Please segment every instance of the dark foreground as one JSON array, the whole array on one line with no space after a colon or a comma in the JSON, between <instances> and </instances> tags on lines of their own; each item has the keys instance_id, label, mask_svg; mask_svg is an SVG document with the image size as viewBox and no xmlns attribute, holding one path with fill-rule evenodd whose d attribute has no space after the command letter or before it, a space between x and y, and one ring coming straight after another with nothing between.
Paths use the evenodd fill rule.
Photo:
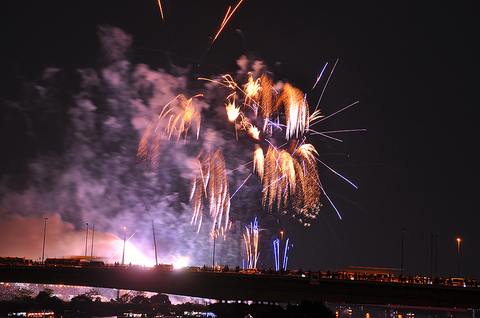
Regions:
<instances>
[{"instance_id":1,"label":"dark foreground","mask_svg":"<svg viewBox=\"0 0 480 318\"><path fill-rule=\"evenodd\" d=\"M304 300L315 302L369 304L438 307L453 308L480 308L480 288L407 283L323 278L267 275L223 273L217 272L167 271L137 267L89 268L22 266L3 266L0 271L0 281L87 286L145 291L220 300L225 302L232 301L251 301L259 303L298 303Z\"/></svg>"}]
</instances>

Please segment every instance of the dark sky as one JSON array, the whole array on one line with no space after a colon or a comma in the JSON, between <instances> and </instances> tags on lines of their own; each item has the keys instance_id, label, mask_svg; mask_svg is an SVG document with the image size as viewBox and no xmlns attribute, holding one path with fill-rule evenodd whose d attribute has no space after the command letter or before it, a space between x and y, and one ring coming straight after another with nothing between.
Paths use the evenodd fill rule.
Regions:
<instances>
[{"instance_id":1,"label":"dark sky","mask_svg":"<svg viewBox=\"0 0 480 318\"><path fill-rule=\"evenodd\" d=\"M408 274L429 275L431 271L431 237L438 237L438 273L442 276L457 276L457 237L461 238L460 276L479 278L480 248L479 220L477 203L478 179L478 86L478 5L473 1L367 1L298 1L244 0L216 41L209 47L209 38L215 35L229 5L236 6L235 1L163 1L165 18L162 24L156 0L101 1L10 1L1 5L2 72L2 96L15 96L15 78L36 79L47 65L70 69L94 65L98 59L97 25L105 23L118 27L134 36L132 62L146 63L154 67L166 67L165 52L178 64L202 63L199 71L232 72L236 70L235 60L246 52L258 52L278 73L308 94L318 74L326 62L331 66L339 60L320 106L327 115L358 99L361 103L325 122L331 128L367 128L366 132L350 134L344 137L345 142L324 150L338 155L325 156L325 160L360 187L355 190L336 177L326 176L326 182L344 219L339 220L327 201L319 223L305 230L294 224L291 229L294 246L290 253L292 267L312 266L316 264L400 267L402 234L404 228L404 267ZM318 96L318 90L311 95Z\"/></svg>"}]
</instances>

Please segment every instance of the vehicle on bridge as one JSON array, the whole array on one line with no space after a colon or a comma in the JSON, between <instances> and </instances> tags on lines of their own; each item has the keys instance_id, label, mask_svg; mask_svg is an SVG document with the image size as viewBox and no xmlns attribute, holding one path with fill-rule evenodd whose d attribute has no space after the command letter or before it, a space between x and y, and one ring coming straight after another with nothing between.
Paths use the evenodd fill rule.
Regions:
<instances>
[{"instance_id":1,"label":"vehicle on bridge","mask_svg":"<svg viewBox=\"0 0 480 318\"><path fill-rule=\"evenodd\" d=\"M466 284L464 278L451 278L451 285L454 286L462 287L466 287Z\"/></svg>"},{"instance_id":2,"label":"vehicle on bridge","mask_svg":"<svg viewBox=\"0 0 480 318\"><path fill-rule=\"evenodd\" d=\"M163 264L156 264L154 268L161 271L173 271L174 269L173 264L165 264L161 263Z\"/></svg>"},{"instance_id":3,"label":"vehicle on bridge","mask_svg":"<svg viewBox=\"0 0 480 318\"><path fill-rule=\"evenodd\" d=\"M28 266L33 264L32 260L28 259L25 259L25 257L19 258L21 257L0 257L0 265L19 266Z\"/></svg>"},{"instance_id":4,"label":"vehicle on bridge","mask_svg":"<svg viewBox=\"0 0 480 318\"><path fill-rule=\"evenodd\" d=\"M68 258L47 258L45 261L45 266L62 267L81 267L100 268L105 266L103 261L99 260L95 257L80 257L75 256Z\"/></svg>"},{"instance_id":5,"label":"vehicle on bridge","mask_svg":"<svg viewBox=\"0 0 480 318\"><path fill-rule=\"evenodd\" d=\"M260 273L258 269L256 268L249 268L245 269L242 273L249 274L258 274Z\"/></svg>"}]
</instances>

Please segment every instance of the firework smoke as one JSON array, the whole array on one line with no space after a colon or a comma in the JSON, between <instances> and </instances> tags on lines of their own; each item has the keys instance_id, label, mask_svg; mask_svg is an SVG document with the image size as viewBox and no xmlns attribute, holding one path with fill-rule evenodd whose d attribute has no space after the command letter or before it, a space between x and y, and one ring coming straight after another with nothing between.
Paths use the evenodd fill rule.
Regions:
<instances>
[{"instance_id":1,"label":"firework smoke","mask_svg":"<svg viewBox=\"0 0 480 318\"><path fill-rule=\"evenodd\" d=\"M41 141L38 113L61 115L63 125L53 151L37 151L28 165L28 176L14 191L10 186L19 176L6 174L1 180L0 211L2 226L15 224L38 236L43 229L43 218L59 220L48 224L46 257L80 254L84 249L84 223L95 224L96 239L111 242L94 248L96 256L118 257L116 242L121 242L124 227L136 234L128 242L140 252L131 262L154 264L151 220L155 223L159 262L170 263L188 258L191 265L209 264L211 257L211 236L232 233L217 245L218 263L240 265L242 251L241 230L253 216L263 209L267 212L263 218L290 215L306 224L318 213L321 190L313 146L305 143L312 118L318 118L318 111L310 116L305 94L287 83L274 82L262 63L245 64L245 57L238 60L239 70L235 77L246 79L237 83L230 74L206 81L200 92L189 92L187 77L170 75L161 70L152 70L145 64L132 65L125 57L133 38L118 28L101 26L98 32L104 55L102 67L79 69L80 84L76 93L65 102L56 95L63 70L47 69L42 79L29 84L33 89L25 100L7 104L30 124L33 143ZM14 254L38 259L38 252L19 247ZM63 247L48 245L50 234L63 233L58 239ZM10 235L9 239L27 244L23 239L3 231L1 237ZM0 254L9 256L12 251L2 244ZM237 189L231 198L229 190L230 186ZM213 226L201 226L206 220ZM150 212L150 217L145 214L145 205ZM253 172L261 179L251 178ZM32 102L37 109L30 111ZM69 241L62 237L76 237Z\"/></svg>"},{"instance_id":2,"label":"firework smoke","mask_svg":"<svg viewBox=\"0 0 480 318\"><path fill-rule=\"evenodd\" d=\"M102 26L99 30L100 42L109 46L101 51L105 54L103 67L79 69L80 85L75 94L65 101L57 94L64 75L61 69L46 69L43 78L28 84L32 89L26 98L18 102L1 103L29 123L28 137L38 150L28 164L28 172L21 175L3 175L0 181L0 220L2 228L13 229L0 232L1 241L10 243L0 245L0 255L23 256L36 260L41 256L44 217L48 217L46 236L45 258L83 254L85 249L85 223L95 224L94 255L117 261L121 258L116 244L122 242L124 225L134 235L127 244L126 262L154 264L151 218L155 224L159 262L172 263L189 258L188 264L203 265L211 260L210 229L198 230L189 225L192 217L189 201L190 181L198 170L197 156L201 148L212 149L207 144L189 148L175 142L179 137L188 143L190 138L189 127L197 127L195 113L211 107L204 101L179 97L165 111L163 107L182 92L187 96L186 78L169 75L162 70L152 70L144 64L133 65L124 58L132 37L117 28ZM163 111L169 115L175 114L167 131L161 126L166 142L171 136L172 142L160 151L155 174L137 164L136 155L140 139L150 122ZM241 241L218 242L219 263L240 264ZM57 121L59 141L53 145L55 151L43 151L41 147L43 122L47 123L56 118L64 118ZM208 140L220 146L222 142L218 134ZM205 137L212 130L205 125ZM150 218L145 211L145 205L150 210Z\"/></svg>"}]
</instances>

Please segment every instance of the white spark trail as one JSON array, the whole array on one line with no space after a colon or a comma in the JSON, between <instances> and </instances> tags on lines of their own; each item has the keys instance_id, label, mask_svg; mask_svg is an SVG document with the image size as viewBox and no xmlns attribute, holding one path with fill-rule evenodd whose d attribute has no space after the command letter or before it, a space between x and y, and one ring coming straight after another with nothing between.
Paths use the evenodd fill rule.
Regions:
<instances>
[{"instance_id":1,"label":"white spark trail","mask_svg":"<svg viewBox=\"0 0 480 318\"><path fill-rule=\"evenodd\" d=\"M319 187L322 191L329 202L336 212L339 218L340 219L342 220L343 219L341 215L335 205L326 192L326 191L323 186L323 185L319 179L314 179L309 173L309 175Z\"/></svg>"},{"instance_id":2,"label":"white spark trail","mask_svg":"<svg viewBox=\"0 0 480 318\"><path fill-rule=\"evenodd\" d=\"M320 132L314 131L314 133L312 133L312 135L317 134L321 134L336 133L349 132L353 132L366 131L366 129L362 128L358 128L360 129L352 129L338 130L324 131Z\"/></svg>"},{"instance_id":3,"label":"white spark trail","mask_svg":"<svg viewBox=\"0 0 480 318\"><path fill-rule=\"evenodd\" d=\"M233 194L230 198L230 200L234 197L237 192L241 189L246 182L252 175L254 173L250 173L249 175L242 183Z\"/></svg>"},{"instance_id":4,"label":"white spark trail","mask_svg":"<svg viewBox=\"0 0 480 318\"><path fill-rule=\"evenodd\" d=\"M284 175L273 182L263 189L262 192L263 192L269 188L271 186L287 176L285 173Z\"/></svg>"},{"instance_id":5,"label":"white spark trail","mask_svg":"<svg viewBox=\"0 0 480 318\"><path fill-rule=\"evenodd\" d=\"M339 60L338 58L335 63L327 80L325 84L320 97L316 106L315 111L317 111L321 100L328 84L331 77Z\"/></svg>"},{"instance_id":6,"label":"white spark trail","mask_svg":"<svg viewBox=\"0 0 480 318\"><path fill-rule=\"evenodd\" d=\"M315 88L317 84L321 78L328 64L328 62L327 62L321 72L318 76L316 81L313 87L312 86L312 90L315 89Z\"/></svg>"},{"instance_id":7,"label":"white spark trail","mask_svg":"<svg viewBox=\"0 0 480 318\"><path fill-rule=\"evenodd\" d=\"M315 157L315 159L331 171L335 174L342 178L343 179L355 188L358 189L358 188L354 183L350 181L346 178L327 165L322 161L319 158Z\"/></svg>"},{"instance_id":8,"label":"white spark trail","mask_svg":"<svg viewBox=\"0 0 480 318\"><path fill-rule=\"evenodd\" d=\"M359 101L355 101L357 102L352 103L341 109L331 114L316 121L315 123L311 124L311 126L312 126L320 122L337 114L353 106L360 102Z\"/></svg>"}]
</instances>

